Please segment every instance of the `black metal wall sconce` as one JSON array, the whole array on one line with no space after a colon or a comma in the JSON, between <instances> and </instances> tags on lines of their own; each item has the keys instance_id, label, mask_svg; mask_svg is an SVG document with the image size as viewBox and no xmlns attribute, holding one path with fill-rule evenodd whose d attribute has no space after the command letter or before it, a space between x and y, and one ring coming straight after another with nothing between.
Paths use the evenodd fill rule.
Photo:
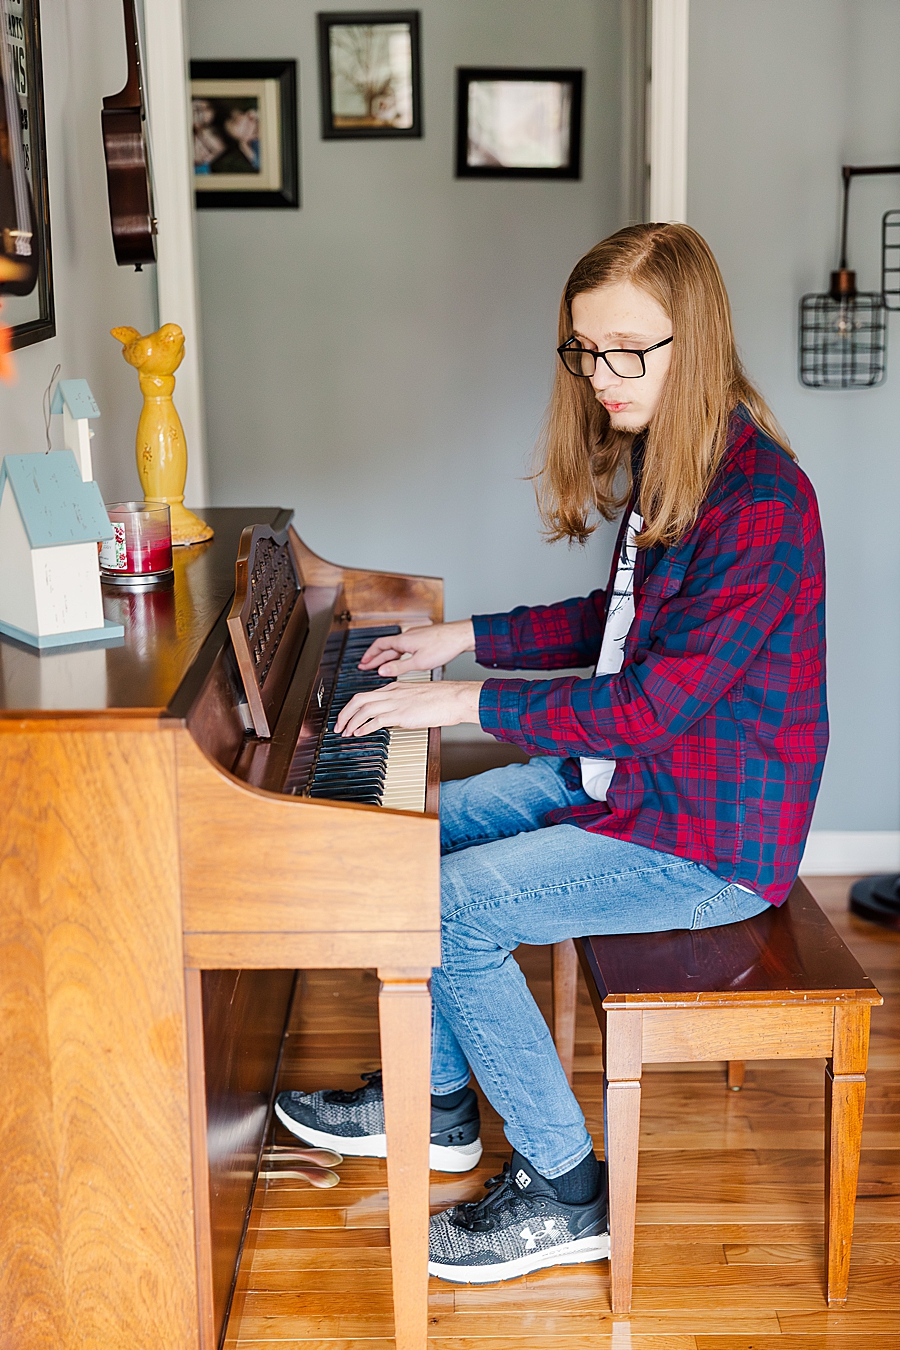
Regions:
<instances>
[{"instance_id":1,"label":"black metal wall sconce","mask_svg":"<svg viewBox=\"0 0 900 1350\"><path fill-rule=\"evenodd\" d=\"M801 299L799 370L800 382L807 387L822 389L858 389L875 387L883 382L886 374L886 310L900 310L900 210L886 212L882 222L882 288L880 292L860 292L856 286L856 273L848 267L847 246L849 191L853 176L900 174L900 165L884 166L842 166L843 194L840 261L838 270L832 272L828 293L807 294Z\"/></svg>"}]
</instances>

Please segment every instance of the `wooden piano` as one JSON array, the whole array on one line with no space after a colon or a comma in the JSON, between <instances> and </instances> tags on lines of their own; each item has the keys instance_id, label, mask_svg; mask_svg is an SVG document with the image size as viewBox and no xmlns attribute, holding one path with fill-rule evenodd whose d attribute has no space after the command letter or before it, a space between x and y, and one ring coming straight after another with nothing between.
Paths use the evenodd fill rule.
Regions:
<instances>
[{"instance_id":1,"label":"wooden piano","mask_svg":"<svg viewBox=\"0 0 900 1350\"><path fill-rule=\"evenodd\" d=\"M271 1104L297 967L376 968L379 974L396 1342L398 1350L423 1350L426 1343L430 1008L427 980L439 957L438 733L394 733L377 763L333 765L328 726L367 629L441 619L440 581L341 568L318 559L289 528L290 512L251 508L209 511L215 541L176 552L175 588L105 594L107 614L125 624L125 645L39 654L0 640L0 780L3 792L0 928L0 1216L0 1341L16 1349L213 1350L222 1338Z\"/></svg>"}]
</instances>

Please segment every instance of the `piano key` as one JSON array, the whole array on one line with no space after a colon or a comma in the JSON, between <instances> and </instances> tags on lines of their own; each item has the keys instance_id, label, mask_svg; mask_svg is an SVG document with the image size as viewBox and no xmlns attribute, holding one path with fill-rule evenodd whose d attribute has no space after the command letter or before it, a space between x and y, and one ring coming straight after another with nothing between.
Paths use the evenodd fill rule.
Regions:
<instances>
[{"instance_id":1,"label":"piano key","mask_svg":"<svg viewBox=\"0 0 900 1350\"><path fill-rule=\"evenodd\" d=\"M363 764L368 762L382 763L386 760L387 746L378 750L372 749L361 750L356 753L348 751L342 753L331 751L320 753L316 766L323 768L332 765Z\"/></svg>"},{"instance_id":2,"label":"piano key","mask_svg":"<svg viewBox=\"0 0 900 1350\"><path fill-rule=\"evenodd\" d=\"M354 772L358 773L368 770L383 769L387 759L387 750L382 757L360 759L352 758L330 761L316 766L316 776L339 773L344 775Z\"/></svg>"},{"instance_id":3,"label":"piano key","mask_svg":"<svg viewBox=\"0 0 900 1350\"><path fill-rule=\"evenodd\" d=\"M355 783L364 783L373 790L383 788L386 770L383 765L376 770L368 769L357 772L346 773L348 774L315 776L312 785L317 788L336 787L348 785Z\"/></svg>"},{"instance_id":4,"label":"piano key","mask_svg":"<svg viewBox=\"0 0 900 1350\"><path fill-rule=\"evenodd\" d=\"M310 798L319 800L346 801L377 806L381 805L380 796L376 794L361 794L350 792L332 792L324 793L316 791L310 793Z\"/></svg>"},{"instance_id":5,"label":"piano key","mask_svg":"<svg viewBox=\"0 0 900 1350\"><path fill-rule=\"evenodd\" d=\"M317 746L305 746L292 764L285 789L321 799L362 802L396 809L424 811L428 740L428 730L381 729L364 737L343 737L333 730L341 709L358 692L386 687L394 679L377 675L377 671L360 671L357 663L376 637L399 633L397 625L374 628L350 630L337 660L336 645L328 650L329 663L322 661L317 678L324 688L321 730ZM398 678L404 682L428 682L431 677L429 672L407 672Z\"/></svg>"},{"instance_id":6,"label":"piano key","mask_svg":"<svg viewBox=\"0 0 900 1350\"><path fill-rule=\"evenodd\" d=\"M414 730L392 729L384 788L380 804L390 809L424 811L427 771L428 729ZM419 683L431 682L431 672L412 671L398 676L400 682Z\"/></svg>"}]
</instances>

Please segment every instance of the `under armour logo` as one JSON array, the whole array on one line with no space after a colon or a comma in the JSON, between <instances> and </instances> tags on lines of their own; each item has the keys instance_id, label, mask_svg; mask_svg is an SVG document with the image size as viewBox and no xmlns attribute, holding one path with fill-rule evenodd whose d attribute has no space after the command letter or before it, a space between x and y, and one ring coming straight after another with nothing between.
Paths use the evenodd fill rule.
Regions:
<instances>
[{"instance_id":1,"label":"under armour logo","mask_svg":"<svg viewBox=\"0 0 900 1350\"><path fill-rule=\"evenodd\" d=\"M524 1170L520 1168L515 1177L515 1181L518 1187L524 1191L531 1182L532 1178Z\"/></svg>"},{"instance_id":2,"label":"under armour logo","mask_svg":"<svg viewBox=\"0 0 900 1350\"><path fill-rule=\"evenodd\" d=\"M555 1220L551 1219L544 1219L544 1231L540 1234L533 1234L530 1227L526 1226L520 1233L520 1238L525 1239L525 1247L526 1251L536 1249L538 1238L545 1238L558 1235Z\"/></svg>"}]
</instances>

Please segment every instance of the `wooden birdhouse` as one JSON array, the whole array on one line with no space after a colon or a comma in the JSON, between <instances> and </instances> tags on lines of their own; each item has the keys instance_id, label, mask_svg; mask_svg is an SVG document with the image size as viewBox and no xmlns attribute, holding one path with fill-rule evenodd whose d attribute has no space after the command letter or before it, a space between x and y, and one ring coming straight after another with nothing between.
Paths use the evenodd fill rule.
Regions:
<instances>
[{"instance_id":1,"label":"wooden birdhouse","mask_svg":"<svg viewBox=\"0 0 900 1350\"><path fill-rule=\"evenodd\" d=\"M39 649L120 637L124 627L104 619L97 542L112 537L113 531L96 483L84 482L73 451L65 450L43 454L7 455L0 466L0 631Z\"/></svg>"},{"instance_id":2,"label":"wooden birdhouse","mask_svg":"<svg viewBox=\"0 0 900 1350\"><path fill-rule=\"evenodd\" d=\"M93 476L90 443L93 434L89 426L89 420L100 416L100 410L85 379L73 379L59 382L55 388L50 412L63 415L63 437L65 447L74 453L84 482L92 482Z\"/></svg>"}]
</instances>

